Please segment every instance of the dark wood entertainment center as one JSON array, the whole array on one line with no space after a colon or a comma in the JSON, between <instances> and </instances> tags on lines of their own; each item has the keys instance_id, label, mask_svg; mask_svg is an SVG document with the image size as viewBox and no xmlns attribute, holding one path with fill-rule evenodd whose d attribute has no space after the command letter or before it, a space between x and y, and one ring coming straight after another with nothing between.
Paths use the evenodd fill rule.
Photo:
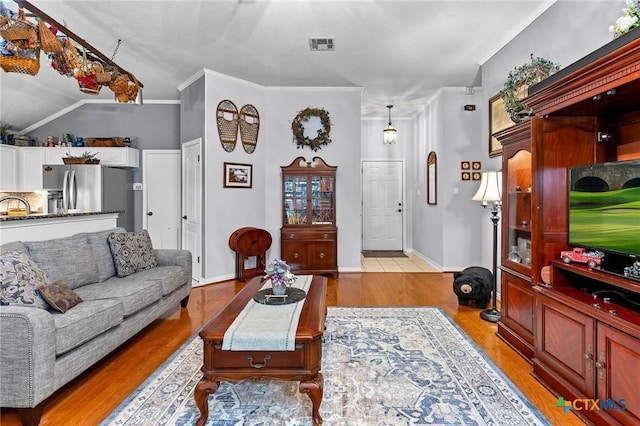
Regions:
<instances>
[{"instance_id":1,"label":"dark wood entertainment center","mask_svg":"<svg viewBox=\"0 0 640 426\"><path fill-rule=\"evenodd\" d=\"M568 167L640 158L640 28L622 36L531 88L525 103L535 111L532 117L494 135L503 145L503 219L502 223L501 302L502 318L498 325L498 336L533 363L533 375L566 401L600 399L600 409L577 409L577 414L598 425L621 425L640 424L640 311L639 307L602 297L605 291L622 292L640 297L640 281L613 274L578 263L564 264L559 258L560 251L569 249L568 210Z\"/></svg>"}]
</instances>

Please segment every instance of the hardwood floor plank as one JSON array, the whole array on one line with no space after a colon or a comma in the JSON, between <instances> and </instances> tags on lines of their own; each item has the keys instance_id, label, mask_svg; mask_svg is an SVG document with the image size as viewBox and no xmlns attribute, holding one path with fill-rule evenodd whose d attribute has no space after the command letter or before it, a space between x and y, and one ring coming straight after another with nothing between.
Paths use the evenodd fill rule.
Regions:
<instances>
[{"instance_id":1,"label":"hardwood floor plank","mask_svg":"<svg viewBox=\"0 0 640 426\"><path fill-rule=\"evenodd\" d=\"M98 363L89 371L78 377L45 402L41 425L96 425L106 417L219 309L243 287L242 282L226 281L193 289L187 310L176 307ZM442 308L487 355L539 410L554 424L571 426L585 424L572 413L564 414L562 409L554 406L558 399L531 376L531 366L496 336L497 325L479 319L479 309L457 305L457 299L452 290L452 273L341 273L338 279L328 279L327 306L365 307L370 306L436 306ZM2 409L0 423L7 426L20 425L17 410Z\"/></svg>"}]
</instances>

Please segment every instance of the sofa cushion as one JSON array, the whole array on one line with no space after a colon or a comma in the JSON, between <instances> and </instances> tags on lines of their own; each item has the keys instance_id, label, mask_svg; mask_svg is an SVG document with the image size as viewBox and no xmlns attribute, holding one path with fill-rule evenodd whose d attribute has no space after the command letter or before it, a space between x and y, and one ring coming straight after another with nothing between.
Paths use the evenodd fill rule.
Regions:
<instances>
[{"instance_id":1,"label":"sofa cushion","mask_svg":"<svg viewBox=\"0 0 640 426\"><path fill-rule=\"evenodd\" d=\"M58 356L81 345L113 327L117 326L123 322L123 315L122 304L117 300L106 300L86 301L86 300L63 314L55 312L52 315L56 332L56 355Z\"/></svg>"},{"instance_id":2,"label":"sofa cushion","mask_svg":"<svg viewBox=\"0 0 640 426\"><path fill-rule=\"evenodd\" d=\"M0 303L4 305L15 305L48 309L48 305L38 292L38 285L49 285L50 281L45 273L30 257L27 253L10 252L0 256Z\"/></svg>"},{"instance_id":3,"label":"sofa cushion","mask_svg":"<svg viewBox=\"0 0 640 426\"><path fill-rule=\"evenodd\" d=\"M190 281L190 277L186 277L185 270L178 266L159 266L154 268L138 272L134 276L138 279L149 281L156 281L160 283L162 287L162 295L165 296L182 286L186 282Z\"/></svg>"},{"instance_id":4,"label":"sofa cushion","mask_svg":"<svg viewBox=\"0 0 640 426\"><path fill-rule=\"evenodd\" d=\"M146 281L134 278L133 274L130 279L114 277L102 283L97 283L89 285L76 289L76 291L84 301L95 300L113 299L121 302L123 306L123 314L125 318L154 303L162 298L162 287L157 281Z\"/></svg>"},{"instance_id":5,"label":"sofa cushion","mask_svg":"<svg viewBox=\"0 0 640 426\"><path fill-rule=\"evenodd\" d=\"M63 280L70 288L75 289L83 285L98 282L98 267L86 237L79 235L69 237L39 241L25 242L31 257L45 272L51 281Z\"/></svg>"},{"instance_id":6,"label":"sofa cushion","mask_svg":"<svg viewBox=\"0 0 640 426\"><path fill-rule=\"evenodd\" d=\"M49 285L41 285L37 287L42 297L52 309L64 313L81 302L83 301L76 293L63 282L59 280Z\"/></svg>"},{"instance_id":7,"label":"sofa cushion","mask_svg":"<svg viewBox=\"0 0 640 426\"><path fill-rule=\"evenodd\" d=\"M94 256L98 269L98 282L102 282L111 277L116 275L116 272L110 247L108 240L108 236L113 232L120 233L127 231L123 228L115 228L109 230L94 232L77 234L77 235L86 237Z\"/></svg>"},{"instance_id":8,"label":"sofa cushion","mask_svg":"<svg viewBox=\"0 0 640 426\"><path fill-rule=\"evenodd\" d=\"M4 254L9 252L28 253L28 251L26 247L23 242L19 241L12 241L14 242L10 242L0 245L0 254Z\"/></svg>"},{"instance_id":9,"label":"sofa cushion","mask_svg":"<svg viewBox=\"0 0 640 426\"><path fill-rule=\"evenodd\" d=\"M158 265L152 245L150 237L147 230L137 232L115 233L111 233L108 238L117 274L120 277L125 277L142 270L152 268Z\"/></svg>"}]
</instances>

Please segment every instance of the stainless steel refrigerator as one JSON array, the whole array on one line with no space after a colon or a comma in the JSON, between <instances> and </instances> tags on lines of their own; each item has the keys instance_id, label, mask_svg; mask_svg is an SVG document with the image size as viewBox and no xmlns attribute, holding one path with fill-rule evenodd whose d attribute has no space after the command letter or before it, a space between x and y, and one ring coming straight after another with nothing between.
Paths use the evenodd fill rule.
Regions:
<instances>
[{"instance_id":1,"label":"stainless steel refrigerator","mask_svg":"<svg viewBox=\"0 0 640 426\"><path fill-rule=\"evenodd\" d=\"M43 189L48 190L62 191L63 197L63 211L68 212L111 212L116 211L120 212L116 225L123 227L129 231L133 231L134 223L133 190L132 185L133 177L131 171L124 169L106 167L99 165L83 165L43 165Z\"/></svg>"}]
</instances>

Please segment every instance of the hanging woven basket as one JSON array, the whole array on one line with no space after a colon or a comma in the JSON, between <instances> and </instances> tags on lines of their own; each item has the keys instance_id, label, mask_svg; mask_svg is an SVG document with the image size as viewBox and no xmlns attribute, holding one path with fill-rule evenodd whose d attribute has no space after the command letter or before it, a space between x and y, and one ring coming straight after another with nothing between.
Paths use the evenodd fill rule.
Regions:
<instances>
[{"instance_id":1,"label":"hanging woven basket","mask_svg":"<svg viewBox=\"0 0 640 426\"><path fill-rule=\"evenodd\" d=\"M25 17L24 9L20 6L17 19L9 18L4 18L4 24L0 28L0 36L6 40L30 40L37 41L38 37L36 26L29 22Z\"/></svg>"},{"instance_id":2,"label":"hanging woven basket","mask_svg":"<svg viewBox=\"0 0 640 426\"><path fill-rule=\"evenodd\" d=\"M42 51L49 53L62 53L63 49L62 44L54 32L54 28L47 27L46 23L41 20L38 23L38 34Z\"/></svg>"}]
</instances>

